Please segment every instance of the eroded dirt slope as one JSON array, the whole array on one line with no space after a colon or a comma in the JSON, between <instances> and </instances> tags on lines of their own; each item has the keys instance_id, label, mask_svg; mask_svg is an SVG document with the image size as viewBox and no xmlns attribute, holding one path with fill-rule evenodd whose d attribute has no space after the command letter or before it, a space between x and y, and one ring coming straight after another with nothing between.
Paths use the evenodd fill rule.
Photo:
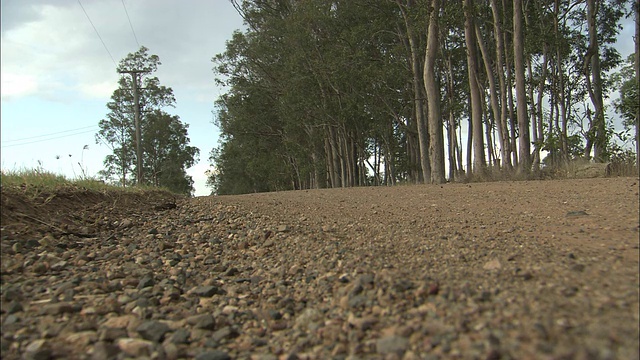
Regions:
<instances>
[{"instance_id":1,"label":"eroded dirt slope","mask_svg":"<svg viewBox=\"0 0 640 360\"><path fill-rule=\"evenodd\" d=\"M424 359L639 359L638 178L610 178L606 179L491 183L320 190L174 200L163 195L115 200L76 193L57 204L51 200L35 204L2 190L2 358L121 358L275 359L279 358Z\"/></svg>"}]
</instances>

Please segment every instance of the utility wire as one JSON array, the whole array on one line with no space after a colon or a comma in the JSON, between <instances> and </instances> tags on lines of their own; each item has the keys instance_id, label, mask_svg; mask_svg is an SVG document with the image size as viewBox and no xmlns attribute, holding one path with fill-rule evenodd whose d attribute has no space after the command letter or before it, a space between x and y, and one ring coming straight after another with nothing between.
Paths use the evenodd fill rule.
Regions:
<instances>
[{"instance_id":1,"label":"utility wire","mask_svg":"<svg viewBox=\"0 0 640 360\"><path fill-rule=\"evenodd\" d=\"M89 16L82 4L80 0L78 0L78 3L82 9L93 28L98 37L102 43L109 56L116 67L117 67L117 65L113 57L108 49L106 45L95 26Z\"/></svg>"},{"instance_id":2,"label":"utility wire","mask_svg":"<svg viewBox=\"0 0 640 360\"><path fill-rule=\"evenodd\" d=\"M3 148L5 148L19 146L37 143L64 138L72 136L84 134L88 133L92 133L95 131L93 130L88 130L90 131L85 131L64 135L46 139L37 140L21 143L5 145L0 146Z\"/></svg>"},{"instance_id":3,"label":"utility wire","mask_svg":"<svg viewBox=\"0 0 640 360\"><path fill-rule=\"evenodd\" d=\"M135 40L138 46L139 47L140 47L140 43L139 43L135 32L131 21L125 4L124 0L122 0L122 4L126 15L128 20Z\"/></svg>"},{"instance_id":4,"label":"utility wire","mask_svg":"<svg viewBox=\"0 0 640 360\"><path fill-rule=\"evenodd\" d=\"M79 128L66 130L47 134L45 134L17 139L7 140L3 141L3 143L14 142L18 142L22 141L35 139L45 137L47 137L60 134L72 132L89 129L90 128L95 128L99 126L97 125L90 125L92 126L87 126Z\"/></svg>"}]
</instances>

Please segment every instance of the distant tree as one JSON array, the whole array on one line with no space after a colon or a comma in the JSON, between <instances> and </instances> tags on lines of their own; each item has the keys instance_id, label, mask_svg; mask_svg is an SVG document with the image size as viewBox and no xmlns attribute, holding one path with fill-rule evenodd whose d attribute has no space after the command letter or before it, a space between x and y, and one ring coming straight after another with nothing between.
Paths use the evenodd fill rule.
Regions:
<instances>
[{"instance_id":1,"label":"distant tree","mask_svg":"<svg viewBox=\"0 0 640 360\"><path fill-rule=\"evenodd\" d=\"M172 88L160 85L159 79L151 75L161 63L158 56L149 54L147 47L141 47L137 52L128 54L119 64L116 70L121 73L134 70L143 71L134 74L138 80L141 132L141 143L143 147L143 170L149 174L148 178L140 179L142 183L163 186L180 193L190 194L193 190L191 178L186 175L186 168L192 166L199 153L198 149L188 146L187 126L181 122L177 116L171 116L160 109L176 106ZM112 150L112 154L107 155L104 160L104 168L99 174L107 180L115 180L123 186L128 186L137 182L135 169L136 163L135 149L136 145L134 119L134 105L133 82L131 75L127 73L122 76L118 82L119 87L114 91L107 105L109 111L104 119L99 122L99 130L95 137L97 143L106 145ZM160 151L160 147L166 147Z\"/></svg>"},{"instance_id":2,"label":"distant tree","mask_svg":"<svg viewBox=\"0 0 640 360\"><path fill-rule=\"evenodd\" d=\"M193 190L193 182L192 177L186 174L186 169L193 166L199 155L199 149L189 145L188 125L181 122L178 116L168 114L160 110L154 110L146 116L146 120L143 124L142 133L142 145L144 157L144 172L147 176L148 182L155 186L167 188L175 193L190 194Z\"/></svg>"}]
</instances>

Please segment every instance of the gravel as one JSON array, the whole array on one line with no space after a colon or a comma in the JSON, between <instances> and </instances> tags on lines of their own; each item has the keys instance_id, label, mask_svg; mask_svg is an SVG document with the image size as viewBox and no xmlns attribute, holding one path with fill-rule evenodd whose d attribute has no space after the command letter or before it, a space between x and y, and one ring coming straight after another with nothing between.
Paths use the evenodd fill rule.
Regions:
<instances>
[{"instance_id":1,"label":"gravel","mask_svg":"<svg viewBox=\"0 0 640 360\"><path fill-rule=\"evenodd\" d=\"M88 208L79 205L64 213L73 220L64 233L49 230L39 233L4 213L14 211L19 201L3 193L2 256L2 359L328 359L639 359L638 178L604 179L413 186L302 191L239 196L177 199L174 206L145 202L121 205L100 201ZM60 203L47 211L35 207L31 216L58 227ZM93 234L88 239L73 234ZM30 237L48 240L29 242Z\"/></svg>"}]
</instances>

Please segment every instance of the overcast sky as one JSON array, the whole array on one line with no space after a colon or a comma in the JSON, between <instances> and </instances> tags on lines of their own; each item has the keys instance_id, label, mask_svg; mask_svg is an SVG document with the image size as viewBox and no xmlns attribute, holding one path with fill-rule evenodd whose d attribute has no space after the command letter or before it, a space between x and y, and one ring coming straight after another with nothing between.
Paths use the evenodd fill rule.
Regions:
<instances>
[{"instance_id":1,"label":"overcast sky","mask_svg":"<svg viewBox=\"0 0 640 360\"><path fill-rule=\"evenodd\" d=\"M104 145L96 145L94 138L99 122L107 113L106 104L117 85L116 63L143 44L163 62L156 74L163 85L173 88L177 103L176 109L165 109L189 125L190 144L200 149L200 163L187 171L195 179L196 195L207 195L211 191L205 187L209 151L218 144L218 131L212 123L213 102L222 92L214 84L211 57L223 51L234 30L243 28L242 20L228 0L123 0L101 0L1 0L1 161L2 169L13 170L38 167L73 178L83 175L94 176L103 166L103 160L111 151ZM617 48L624 57L633 52L633 20L627 20ZM105 45L96 34L91 21L97 30ZM130 26L125 8L131 21Z\"/></svg>"},{"instance_id":2,"label":"overcast sky","mask_svg":"<svg viewBox=\"0 0 640 360\"><path fill-rule=\"evenodd\" d=\"M211 191L205 187L209 151L218 143L218 131L212 123L213 102L222 92L214 84L211 57L225 50L225 43L235 30L243 28L242 19L227 0L124 0L131 22L130 26L122 0L19 0L1 0L1 7L1 103L1 168L11 170L37 167L41 163L44 169L74 178L83 174L79 162L91 177L102 169L103 158L111 152L105 145L96 145L94 138L99 122L107 113L106 105L117 85L116 63L139 48L138 42L160 57L162 64L156 74L163 85L173 88L177 103L176 108L165 109L189 125L190 144L200 149L200 162L188 171L195 181L197 195L207 195ZM92 26L92 22L106 46L107 51Z\"/></svg>"}]
</instances>

